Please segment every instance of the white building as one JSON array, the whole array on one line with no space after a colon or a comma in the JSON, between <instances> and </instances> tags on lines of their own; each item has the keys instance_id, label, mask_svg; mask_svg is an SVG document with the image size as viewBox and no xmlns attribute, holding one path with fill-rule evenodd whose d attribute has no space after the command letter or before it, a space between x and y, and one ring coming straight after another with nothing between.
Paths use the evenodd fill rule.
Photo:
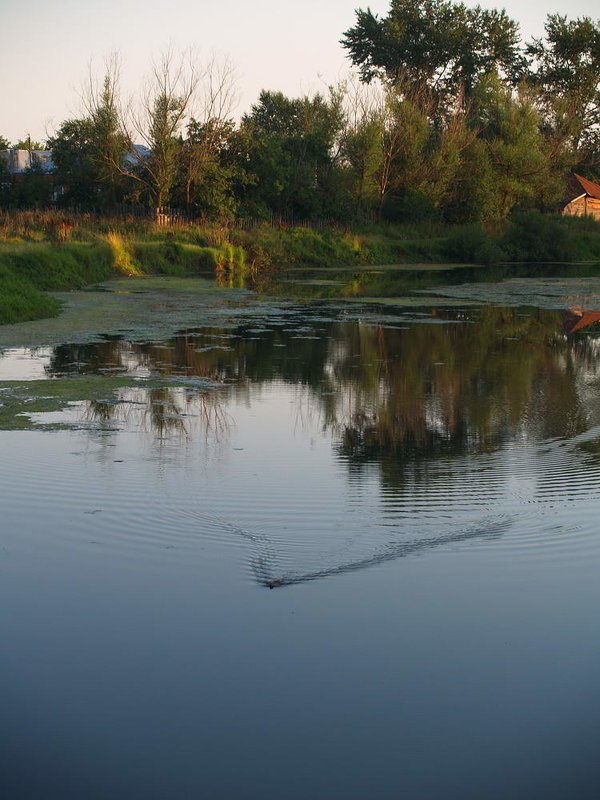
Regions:
<instances>
[{"instance_id":1,"label":"white building","mask_svg":"<svg viewBox=\"0 0 600 800\"><path fill-rule=\"evenodd\" d=\"M54 169L54 164L52 160L52 154L50 150L32 150L11 148L6 150L0 150L0 156L7 166L9 174L13 175L24 173L33 166L40 166L44 173L51 173Z\"/></svg>"}]
</instances>

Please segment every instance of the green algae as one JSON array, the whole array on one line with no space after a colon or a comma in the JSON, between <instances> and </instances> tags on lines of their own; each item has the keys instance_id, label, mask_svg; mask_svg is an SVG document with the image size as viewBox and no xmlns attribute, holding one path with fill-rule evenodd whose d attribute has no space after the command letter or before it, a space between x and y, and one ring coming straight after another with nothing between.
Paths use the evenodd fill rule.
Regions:
<instances>
[{"instance_id":1,"label":"green algae","mask_svg":"<svg viewBox=\"0 0 600 800\"><path fill-rule=\"evenodd\" d=\"M157 391L162 392L178 388L199 392L216 389L220 384L199 377L167 376L140 379L129 376L75 375L63 378L20 381L0 381L0 430L71 430L75 428L98 428L98 422L105 424L114 420L82 416L74 421L68 419L52 420L47 419L48 415L64 412L71 407L83 404L110 407L122 407L133 403L124 397L129 390L144 391L145 399L132 404L146 406L151 402L147 398Z\"/></svg>"},{"instance_id":2,"label":"green algae","mask_svg":"<svg viewBox=\"0 0 600 800\"><path fill-rule=\"evenodd\" d=\"M515 278L496 283L475 283L452 286L438 287L434 290L426 289L419 290L424 302L437 302L440 295L461 303L469 302L484 305L507 306L529 306L544 309L568 309L574 307L585 309L600 309L600 277L573 277L566 278ZM435 294L435 299L428 297Z\"/></svg>"},{"instance_id":3,"label":"green algae","mask_svg":"<svg viewBox=\"0 0 600 800\"><path fill-rule=\"evenodd\" d=\"M116 401L118 390L131 385L131 378L127 379L101 376L76 376L68 378L51 380L11 381L0 382L0 430L64 429L72 426L61 423L47 423L34 421L32 415L65 411L68 406L88 400L96 400L104 396Z\"/></svg>"},{"instance_id":4,"label":"green algae","mask_svg":"<svg viewBox=\"0 0 600 800\"><path fill-rule=\"evenodd\" d=\"M165 337L183 328L214 323L225 300L241 305L252 295L245 290L220 289L213 282L197 278L185 278L135 277L100 284L92 289L54 294L62 305L63 311L58 317L0 326L0 347L51 345L61 343L83 343L100 341L108 336L118 336L126 334L128 339L139 340Z\"/></svg>"}]
</instances>

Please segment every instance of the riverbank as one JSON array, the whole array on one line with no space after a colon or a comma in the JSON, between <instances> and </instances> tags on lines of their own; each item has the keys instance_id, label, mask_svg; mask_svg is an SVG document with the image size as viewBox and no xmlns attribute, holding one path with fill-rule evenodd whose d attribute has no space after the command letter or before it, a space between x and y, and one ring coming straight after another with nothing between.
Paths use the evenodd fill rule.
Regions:
<instances>
[{"instance_id":1,"label":"riverbank","mask_svg":"<svg viewBox=\"0 0 600 800\"><path fill-rule=\"evenodd\" d=\"M114 220L54 211L50 212L18 212L0 217L0 325L54 316L60 312L60 301L46 292L72 290L120 276L163 275L176 277L216 275L223 285L267 289L273 286L273 277L287 267L349 268L348 278L343 286L330 286L327 293L348 296L392 296L398 289L398 279L361 269L378 265L426 265L446 263L492 264L497 262L590 261L600 260L600 224L590 219L563 218L529 212L514 215L505 225L490 230L479 225L449 226L434 222L409 225L357 227L353 229L290 227L262 225L246 229L213 225L160 227L148 220Z\"/></svg>"}]
</instances>

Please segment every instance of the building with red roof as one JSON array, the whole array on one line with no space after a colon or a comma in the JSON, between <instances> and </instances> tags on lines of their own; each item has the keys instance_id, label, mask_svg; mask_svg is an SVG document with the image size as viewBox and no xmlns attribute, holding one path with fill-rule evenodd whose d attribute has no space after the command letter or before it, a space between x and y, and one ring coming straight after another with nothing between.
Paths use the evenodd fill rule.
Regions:
<instances>
[{"instance_id":1,"label":"building with red roof","mask_svg":"<svg viewBox=\"0 0 600 800\"><path fill-rule=\"evenodd\" d=\"M565 214L579 216L591 216L600 220L600 185L599 185L573 172L569 179L565 196L562 206L562 213Z\"/></svg>"}]
</instances>

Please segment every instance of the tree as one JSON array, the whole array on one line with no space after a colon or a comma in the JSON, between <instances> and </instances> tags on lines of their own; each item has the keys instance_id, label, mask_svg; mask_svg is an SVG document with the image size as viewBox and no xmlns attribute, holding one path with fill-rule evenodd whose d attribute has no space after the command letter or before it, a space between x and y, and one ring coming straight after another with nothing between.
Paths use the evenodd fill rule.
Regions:
<instances>
[{"instance_id":1,"label":"tree","mask_svg":"<svg viewBox=\"0 0 600 800\"><path fill-rule=\"evenodd\" d=\"M327 203L333 167L337 157L337 142L344 123L340 99L333 90L328 99L319 93L311 97L289 98L279 92L262 91L258 103L252 106L251 113L243 117L242 126L248 137L247 171L257 176L257 183L249 187L246 199L260 214L260 209L291 216L310 217L324 214Z\"/></svg>"},{"instance_id":2,"label":"tree","mask_svg":"<svg viewBox=\"0 0 600 800\"><path fill-rule=\"evenodd\" d=\"M152 74L145 87L139 108L130 108L124 122L124 131L128 145L129 162L119 161L118 168L121 172L141 184L148 192L155 208L165 205L176 179L178 168L178 159L181 149L180 131L189 112L200 77L194 64L184 56L176 59L172 52L167 52L153 67ZM135 146L137 138L148 147L149 155L142 154Z\"/></svg>"},{"instance_id":3,"label":"tree","mask_svg":"<svg viewBox=\"0 0 600 800\"><path fill-rule=\"evenodd\" d=\"M117 54L112 54L105 63L105 72L100 82L95 79L90 68L87 82L83 92L83 101L89 124L89 157L96 166L96 178L102 186L101 197L103 203L110 205L122 199L124 190L122 171L122 163L128 148L128 139L121 127L121 106L119 88L120 67Z\"/></svg>"},{"instance_id":4,"label":"tree","mask_svg":"<svg viewBox=\"0 0 600 800\"><path fill-rule=\"evenodd\" d=\"M213 58L203 71L199 87L200 97L198 118L191 117L187 127L187 136L183 143L181 154L181 164L185 189L185 202L188 207L192 204L192 196L205 177L210 173L216 178L221 157L227 149L229 140L233 133L235 126L230 118L233 112L236 101L236 80L234 71L230 62L217 63ZM221 177L226 183L226 177L224 173Z\"/></svg>"},{"instance_id":5,"label":"tree","mask_svg":"<svg viewBox=\"0 0 600 800\"><path fill-rule=\"evenodd\" d=\"M93 157L92 125L90 119L76 119L63 122L54 136L49 139L48 146L52 152L52 158L55 166L57 182L68 188L63 202L75 205L96 205L99 188L99 173L98 166Z\"/></svg>"},{"instance_id":6,"label":"tree","mask_svg":"<svg viewBox=\"0 0 600 800\"><path fill-rule=\"evenodd\" d=\"M390 218L404 218L425 213L438 213L434 210L443 204L449 187L459 168L463 151L474 134L468 130L465 113L460 107L446 117L442 124L433 124L430 104L433 100L428 92L424 98L406 91L404 84L399 82L394 85L388 84L379 87L372 83L360 92L356 86L346 105L347 110L346 125L342 139L343 162L349 175L357 209L366 209L365 202L369 197L371 209Z\"/></svg>"},{"instance_id":7,"label":"tree","mask_svg":"<svg viewBox=\"0 0 600 800\"><path fill-rule=\"evenodd\" d=\"M552 157L541 128L541 120L536 93L524 83L514 90L504 84L497 75L487 75L474 88L469 121L476 138L467 146L458 180L449 194L448 203L449 217L456 221L490 220L505 218L515 206L552 205L560 195L563 182L564 163Z\"/></svg>"},{"instance_id":8,"label":"tree","mask_svg":"<svg viewBox=\"0 0 600 800\"><path fill-rule=\"evenodd\" d=\"M527 53L531 59L528 81L541 90L547 127L559 146L568 142L576 149L595 149L600 123L600 22L595 23L588 17L568 21L565 16L554 14L547 17L544 38L535 39L527 45Z\"/></svg>"},{"instance_id":9,"label":"tree","mask_svg":"<svg viewBox=\"0 0 600 800\"><path fill-rule=\"evenodd\" d=\"M344 125L341 137L340 155L349 194L350 205L359 217L379 206L379 176L382 168L385 113L385 96L379 85L372 84L368 86L351 81L344 84Z\"/></svg>"},{"instance_id":10,"label":"tree","mask_svg":"<svg viewBox=\"0 0 600 800\"><path fill-rule=\"evenodd\" d=\"M501 69L512 81L520 74L523 63L519 48L518 26L502 11L466 7L465 3L449 0L392 0L389 14L381 20L369 10L357 10L357 24L345 32L341 43L347 50L353 65L359 68L362 80L368 81L380 76L393 85L401 82L409 100L421 99L435 111L447 111L462 94L468 96L480 75Z\"/></svg>"},{"instance_id":11,"label":"tree","mask_svg":"<svg viewBox=\"0 0 600 800\"><path fill-rule=\"evenodd\" d=\"M0 136L0 150L10 149L10 144L9 140L2 136Z\"/></svg>"},{"instance_id":12,"label":"tree","mask_svg":"<svg viewBox=\"0 0 600 800\"><path fill-rule=\"evenodd\" d=\"M44 149L43 143L36 140L32 140L30 136L28 136L20 140L12 146L14 149L33 150L40 150Z\"/></svg>"}]
</instances>

